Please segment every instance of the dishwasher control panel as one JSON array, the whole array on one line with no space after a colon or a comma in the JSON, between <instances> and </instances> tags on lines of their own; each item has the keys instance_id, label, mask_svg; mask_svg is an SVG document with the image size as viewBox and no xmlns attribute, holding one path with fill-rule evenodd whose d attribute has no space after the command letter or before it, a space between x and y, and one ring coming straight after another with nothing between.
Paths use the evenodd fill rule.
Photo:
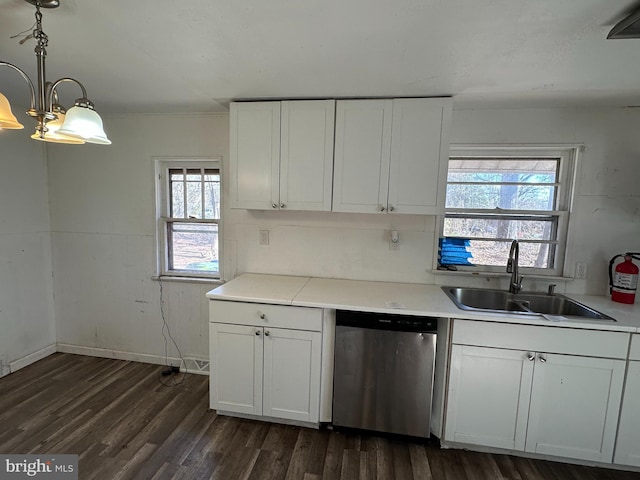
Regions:
<instances>
[{"instance_id":1,"label":"dishwasher control panel","mask_svg":"<svg viewBox=\"0 0 640 480\"><path fill-rule=\"evenodd\" d=\"M437 329L437 318L395 314L391 314L371 312L365 312L338 310L336 313L336 325L349 326L361 328L415 332L435 332Z\"/></svg>"}]
</instances>

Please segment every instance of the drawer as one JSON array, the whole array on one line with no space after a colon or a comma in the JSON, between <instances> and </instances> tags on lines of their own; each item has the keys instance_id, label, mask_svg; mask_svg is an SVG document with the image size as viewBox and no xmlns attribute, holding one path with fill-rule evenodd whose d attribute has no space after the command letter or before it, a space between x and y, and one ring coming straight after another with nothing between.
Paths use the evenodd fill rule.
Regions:
<instances>
[{"instance_id":1,"label":"drawer","mask_svg":"<svg viewBox=\"0 0 640 480\"><path fill-rule=\"evenodd\" d=\"M633 334L632 337L630 353L629 358L631 360L640 360L640 334Z\"/></svg>"},{"instance_id":2,"label":"drawer","mask_svg":"<svg viewBox=\"0 0 640 480\"><path fill-rule=\"evenodd\" d=\"M626 359L629 337L629 333L555 327L533 326L527 325L464 320L454 320L452 340L454 344L481 346L542 352L597 357Z\"/></svg>"},{"instance_id":3,"label":"drawer","mask_svg":"<svg viewBox=\"0 0 640 480\"><path fill-rule=\"evenodd\" d=\"M322 309L279 305L212 300L210 301L209 318L211 322L291 329L297 330L322 331Z\"/></svg>"}]
</instances>

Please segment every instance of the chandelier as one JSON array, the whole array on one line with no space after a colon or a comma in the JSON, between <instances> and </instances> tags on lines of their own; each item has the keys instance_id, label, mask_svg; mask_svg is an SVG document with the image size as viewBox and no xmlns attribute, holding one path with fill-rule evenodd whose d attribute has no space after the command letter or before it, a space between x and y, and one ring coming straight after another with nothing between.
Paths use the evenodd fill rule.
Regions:
<instances>
[{"instance_id":1,"label":"chandelier","mask_svg":"<svg viewBox=\"0 0 640 480\"><path fill-rule=\"evenodd\" d=\"M36 55L37 63L37 90L34 84L24 71L12 64L4 61L0 61L0 67L8 67L18 72L29 85L31 98L30 107L26 113L37 121L35 132L30 138L42 141L58 143L75 144L91 143L107 145L111 143L104 132L102 120L94 108L93 104L87 97L86 89L79 81L72 78L65 77L52 82L46 80L45 60L48 43L48 38L42 29L42 14L39 8L55 8L59 6L59 0L24 0L36 7L35 17L36 21L34 30L28 38L32 37L36 39L37 44L34 50ZM68 111L58 103L58 96L57 89L59 85L68 82L74 83L80 87L82 95ZM25 127L15 118L8 100L0 91L0 129L21 129Z\"/></svg>"}]
</instances>

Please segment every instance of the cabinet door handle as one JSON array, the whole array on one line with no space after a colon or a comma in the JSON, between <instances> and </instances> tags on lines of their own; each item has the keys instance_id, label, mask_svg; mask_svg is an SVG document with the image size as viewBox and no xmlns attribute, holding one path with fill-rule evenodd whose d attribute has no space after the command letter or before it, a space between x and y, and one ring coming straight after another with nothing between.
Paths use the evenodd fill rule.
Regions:
<instances>
[{"instance_id":1,"label":"cabinet door handle","mask_svg":"<svg viewBox=\"0 0 640 480\"><path fill-rule=\"evenodd\" d=\"M384 206L380 206L379 209L380 212L384 212L385 211L385 207Z\"/></svg>"},{"instance_id":2,"label":"cabinet door handle","mask_svg":"<svg viewBox=\"0 0 640 480\"><path fill-rule=\"evenodd\" d=\"M541 354L539 355L538 356L538 360L542 363L546 363L547 359Z\"/></svg>"},{"instance_id":3,"label":"cabinet door handle","mask_svg":"<svg viewBox=\"0 0 640 480\"><path fill-rule=\"evenodd\" d=\"M286 204L282 203L280 203L280 208L286 208Z\"/></svg>"},{"instance_id":4,"label":"cabinet door handle","mask_svg":"<svg viewBox=\"0 0 640 480\"><path fill-rule=\"evenodd\" d=\"M527 360L530 361L534 361L535 359L535 354L531 352L528 352L526 356Z\"/></svg>"},{"instance_id":5,"label":"cabinet door handle","mask_svg":"<svg viewBox=\"0 0 640 480\"><path fill-rule=\"evenodd\" d=\"M269 331L265 331L265 336L268 336L266 337L270 336L270 332Z\"/></svg>"},{"instance_id":6,"label":"cabinet door handle","mask_svg":"<svg viewBox=\"0 0 640 480\"><path fill-rule=\"evenodd\" d=\"M263 313L262 312L259 316L260 319L264 320L266 317L267 316Z\"/></svg>"},{"instance_id":7,"label":"cabinet door handle","mask_svg":"<svg viewBox=\"0 0 640 480\"><path fill-rule=\"evenodd\" d=\"M389 206L389 211L391 212L395 211L395 207L391 206Z\"/></svg>"},{"instance_id":8,"label":"cabinet door handle","mask_svg":"<svg viewBox=\"0 0 640 480\"><path fill-rule=\"evenodd\" d=\"M260 336L261 334L259 330L256 330L255 333L256 336Z\"/></svg>"},{"instance_id":9,"label":"cabinet door handle","mask_svg":"<svg viewBox=\"0 0 640 480\"><path fill-rule=\"evenodd\" d=\"M278 207L278 205L276 203L272 203L272 208L277 209Z\"/></svg>"}]
</instances>

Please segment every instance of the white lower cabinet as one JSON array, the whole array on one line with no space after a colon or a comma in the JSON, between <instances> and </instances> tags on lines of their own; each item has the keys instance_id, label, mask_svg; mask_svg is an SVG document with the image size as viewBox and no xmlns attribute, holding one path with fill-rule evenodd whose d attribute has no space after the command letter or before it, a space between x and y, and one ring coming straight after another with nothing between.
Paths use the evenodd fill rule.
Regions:
<instances>
[{"instance_id":1,"label":"white lower cabinet","mask_svg":"<svg viewBox=\"0 0 640 480\"><path fill-rule=\"evenodd\" d=\"M625 361L621 360L564 355L539 354L535 364L525 451L534 453L601 462L612 462L614 445L624 377ZM547 359L545 363L540 362L541 358Z\"/></svg>"},{"instance_id":2,"label":"white lower cabinet","mask_svg":"<svg viewBox=\"0 0 640 480\"><path fill-rule=\"evenodd\" d=\"M283 324L291 325L297 312L302 316L300 324L307 326L316 324L321 325L320 310L303 308L227 302L212 302L210 308L212 319L243 322L249 325L214 322L210 323L211 391L210 408L227 413L235 413L316 423L319 419L322 332L278 327L278 318L281 314Z\"/></svg>"},{"instance_id":3,"label":"white lower cabinet","mask_svg":"<svg viewBox=\"0 0 640 480\"><path fill-rule=\"evenodd\" d=\"M524 450L527 422L527 415L533 370L533 365L526 360L526 352L493 348L458 345L453 345L451 351L450 377L445 440L464 443L516 450Z\"/></svg>"},{"instance_id":4,"label":"white lower cabinet","mask_svg":"<svg viewBox=\"0 0 640 480\"><path fill-rule=\"evenodd\" d=\"M599 358L575 354L576 347L567 343L567 351L573 354L562 354L563 335L570 342L571 334L560 329L533 327L506 325L494 331L496 346L452 345L445 434L445 441L485 446L569 458L601 462L612 462L625 368L625 361L621 359ZM628 339L627 335L608 332L594 332L593 345L604 345L597 354L611 354L619 348L620 356L626 355L624 346ZM466 323L454 324L454 341L471 341L476 337L479 343L487 340L474 335L481 322L477 322L466 331ZM561 354L541 352L539 347L552 337ZM517 339L518 332L514 328L523 328L521 341ZM538 349L514 348L519 342L523 348L529 345ZM491 324L485 323L486 328L491 329Z\"/></svg>"},{"instance_id":5,"label":"white lower cabinet","mask_svg":"<svg viewBox=\"0 0 640 480\"><path fill-rule=\"evenodd\" d=\"M319 414L320 387L321 333L315 332L275 329L264 329L264 348L263 415L272 417L317 423Z\"/></svg>"},{"instance_id":6,"label":"white lower cabinet","mask_svg":"<svg viewBox=\"0 0 640 480\"><path fill-rule=\"evenodd\" d=\"M213 375L211 385L211 407L218 410L257 415L262 415L263 363L263 346L262 336L255 335L256 327L249 326L211 323L210 330L211 371Z\"/></svg>"},{"instance_id":7,"label":"white lower cabinet","mask_svg":"<svg viewBox=\"0 0 640 480\"><path fill-rule=\"evenodd\" d=\"M634 335L631 348L630 359L628 367L621 413L615 457L614 463L624 465L640 467L640 348L640 335Z\"/></svg>"}]
</instances>

